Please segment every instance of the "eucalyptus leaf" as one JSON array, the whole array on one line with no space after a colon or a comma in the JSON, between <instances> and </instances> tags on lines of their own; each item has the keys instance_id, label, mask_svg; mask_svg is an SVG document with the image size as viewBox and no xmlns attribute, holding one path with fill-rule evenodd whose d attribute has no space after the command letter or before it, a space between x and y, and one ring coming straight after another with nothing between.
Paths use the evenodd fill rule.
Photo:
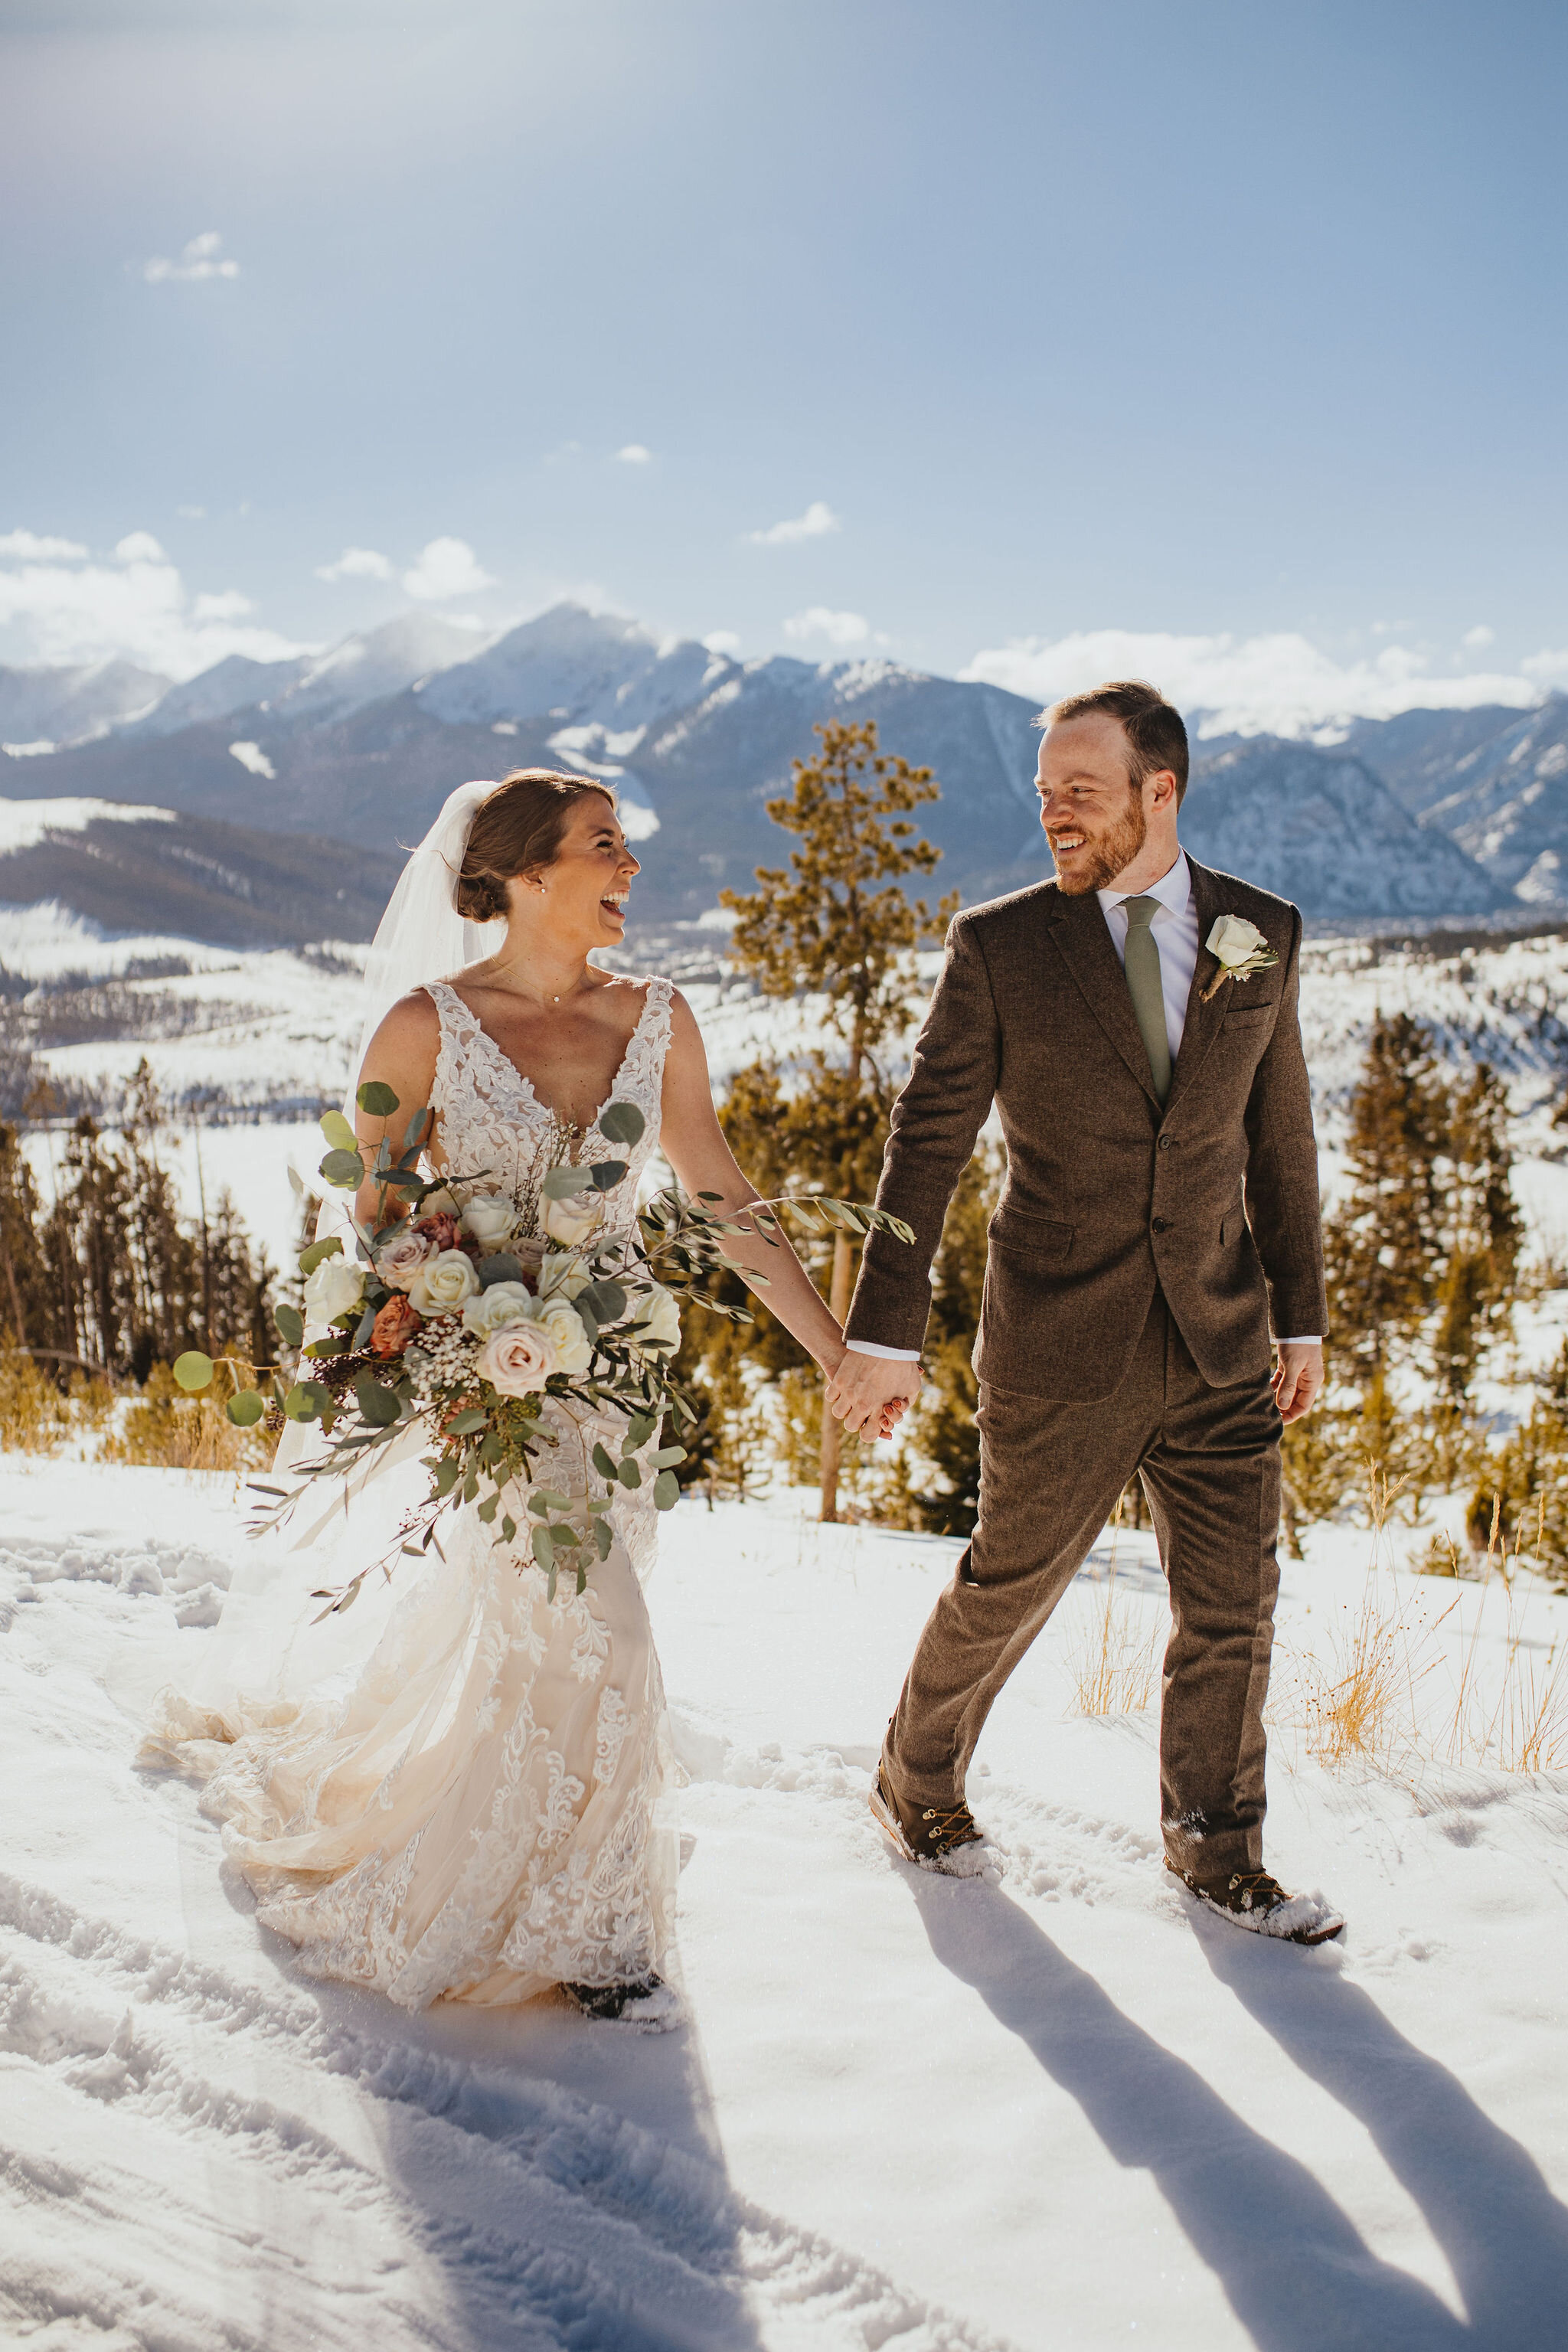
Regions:
<instances>
[{"instance_id":1,"label":"eucalyptus leaf","mask_svg":"<svg viewBox=\"0 0 1568 2352\"><path fill-rule=\"evenodd\" d=\"M618 1185L626 1174L627 1162L612 1160L592 1163L589 1171L589 1182L600 1192L607 1192Z\"/></svg>"},{"instance_id":2,"label":"eucalyptus leaf","mask_svg":"<svg viewBox=\"0 0 1568 2352\"><path fill-rule=\"evenodd\" d=\"M300 1274L308 1277L327 1257L342 1254L342 1244L340 1237L333 1235L317 1240L307 1246L300 1255L298 1261Z\"/></svg>"},{"instance_id":3,"label":"eucalyptus leaf","mask_svg":"<svg viewBox=\"0 0 1568 2352\"><path fill-rule=\"evenodd\" d=\"M477 1506L477 1515L480 1521L488 1525L492 1524L496 1517L500 1501L499 1493L492 1493Z\"/></svg>"},{"instance_id":4,"label":"eucalyptus leaf","mask_svg":"<svg viewBox=\"0 0 1568 2352\"><path fill-rule=\"evenodd\" d=\"M580 1306L585 1302L600 1325L610 1324L619 1321L626 1314L627 1307L627 1294L621 1285L610 1279L601 1279L586 1286L574 1303Z\"/></svg>"},{"instance_id":5,"label":"eucalyptus leaf","mask_svg":"<svg viewBox=\"0 0 1568 2352\"><path fill-rule=\"evenodd\" d=\"M433 1483L437 1496L443 1498L449 1494L457 1483L461 1467L458 1456L448 1454L441 1459L435 1472Z\"/></svg>"},{"instance_id":6,"label":"eucalyptus leaf","mask_svg":"<svg viewBox=\"0 0 1568 2352\"><path fill-rule=\"evenodd\" d=\"M661 1471L654 1482L653 1497L656 1508L660 1511L666 1511L673 1507L679 1498L679 1486L672 1470L667 1469Z\"/></svg>"},{"instance_id":7,"label":"eucalyptus leaf","mask_svg":"<svg viewBox=\"0 0 1568 2352\"><path fill-rule=\"evenodd\" d=\"M498 1252L481 1260L475 1269L481 1290L501 1282L521 1282L524 1278L524 1269L521 1261L510 1253Z\"/></svg>"},{"instance_id":8,"label":"eucalyptus leaf","mask_svg":"<svg viewBox=\"0 0 1568 2352\"><path fill-rule=\"evenodd\" d=\"M374 1428L389 1427L402 1417L402 1407L395 1393L368 1374L355 1384L354 1394L362 1417Z\"/></svg>"},{"instance_id":9,"label":"eucalyptus leaf","mask_svg":"<svg viewBox=\"0 0 1568 2352\"><path fill-rule=\"evenodd\" d=\"M554 1560L554 1543L550 1530L544 1525L536 1525L531 1531L531 1545L534 1558L538 1564L548 1570L553 1571ZM552 1598L553 1590L552 1583Z\"/></svg>"},{"instance_id":10,"label":"eucalyptus leaf","mask_svg":"<svg viewBox=\"0 0 1568 2352\"><path fill-rule=\"evenodd\" d=\"M617 1475L621 1484L627 1488L635 1490L640 1487L642 1483L641 1469L634 1459L627 1457L618 1465Z\"/></svg>"},{"instance_id":11,"label":"eucalyptus leaf","mask_svg":"<svg viewBox=\"0 0 1568 2352\"><path fill-rule=\"evenodd\" d=\"M459 1412L447 1426L447 1434L461 1436L468 1434L487 1427L488 1416L481 1408L470 1407Z\"/></svg>"},{"instance_id":12,"label":"eucalyptus leaf","mask_svg":"<svg viewBox=\"0 0 1568 2352\"><path fill-rule=\"evenodd\" d=\"M405 1153L415 1150L423 1135L426 1123L429 1117L429 1108L426 1105L411 1115L405 1130L403 1139L403 1149Z\"/></svg>"},{"instance_id":13,"label":"eucalyptus leaf","mask_svg":"<svg viewBox=\"0 0 1568 2352\"><path fill-rule=\"evenodd\" d=\"M607 1559L615 1539L611 1528L603 1518L595 1521L594 1536L600 1560Z\"/></svg>"},{"instance_id":14,"label":"eucalyptus leaf","mask_svg":"<svg viewBox=\"0 0 1568 2352\"><path fill-rule=\"evenodd\" d=\"M660 1449L650 1456L650 1466L658 1471L662 1471L687 1458L687 1449L679 1445L671 1445Z\"/></svg>"},{"instance_id":15,"label":"eucalyptus leaf","mask_svg":"<svg viewBox=\"0 0 1568 2352\"><path fill-rule=\"evenodd\" d=\"M336 1189L356 1191L363 1181L365 1172L363 1163L357 1151L335 1149L327 1153L321 1163L319 1172Z\"/></svg>"},{"instance_id":16,"label":"eucalyptus leaf","mask_svg":"<svg viewBox=\"0 0 1568 2352\"><path fill-rule=\"evenodd\" d=\"M234 1425L243 1428L252 1427L263 1418L266 1402L258 1391L250 1390L239 1391L228 1400L226 1408L227 1417Z\"/></svg>"},{"instance_id":17,"label":"eucalyptus leaf","mask_svg":"<svg viewBox=\"0 0 1568 2352\"><path fill-rule=\"evenodd\" d=\"M617 1475L616 1465L601 1442L595 1442L591 1456L595 1468L608 1481L614 1481Z\"/></svg>"},{"instance_id":18,"label":"eucalyptus leaf","mask_svg":"<svg viewBox=\"0 0 1568 2352\"><path fill-rule=\"evenodd\" d=\"M384 1119L392 1117L399 1107L399 1097L391 1087L380 1081L371 1080L360 1085L355 1098L359 1107L367 1116Z\"/></svg>"},{"instance_id":19,"label":"eucalyptus leaf","mask_svg":"<svg viewBox=\"0 0 1568 2352\"><path fill-rule=\"evenodd\" d=\"M353 1150L356 1149L356 1137L353 1127L341 1110L332 1108L323 1114L319 1122L321 1129L330 1147L335 1150Z\"/></svg>"},{"instance_id":20,"label":"eucalyptus leaf","mask_svg":"<svg viewBox=\"0 0 1568 2352\"><path fill-rule=\"evenodd\" d=\"M509 1515L502 1517L501 1527L503 1539L509 1546L515 1542L518 1531L514 1519Z\"/></svg>"},{"instance_id":21,"label":"eucalyptus leaf","mask_svg":"<svg viewBox=\"0 0 1568 2352\"><path fill-rule=\"evenodd\" d=\"M373 1306L366 1308L353 1337L352 1345L356 1353L367 1346L373 1332L376 1317L376 1310Z\"/></svg>"},{"instance_id":22,"label":"eucalyptus leaf","mask_svg":"<svg viewBox=\"0 0 1568 2352\"><path fill-rule=\"evenodd\" d=\"M635 1450L646 1444L655 1433L658 1424L652 1416L645 1414L634 1415L628 1425L625 1442L627 1448Z\"/></svg>"},{"instance_id":23,"label":"eucalyptus leaf","mask_svg":"<svg viewBox=\"0 0 1568 2352\"><path fill-rule=\"evenodd\" d=\"M289 1346L298 1349L303 1344L305 1328L303 1318L296 1307L286 1302L280 1302L274 1308L273 1319L280 1336Z\"/></svg>"},{"instance_id":24,"label":"eucalyptus leaf","mask_svg":"<svg viewBox=\"0 0 1568 2352\"><path fill-rule=\"evenodd\" d=\"M178 1356L172 1368L174 1377L181 1389L190 1393L203 1391L210 1385L215 1374L215 1366L210 1357L200 1350L188 1350Z\"/></svg>"},{"instance_id":25,"label":"eucalyptus leaf","mask_svg":"<svg viewBox=\"0 0 1568 2352\"><path fill-rule=\"evenodd\" d=\"M590 1181L588 1171L580 1166L563 1165L549 1170L540 1187L542 1197L558 1201L574 1198L587 1188Z\"/></svg>"},{"instance_id":26,"label":"eucalyptus leaf","mask_svg":"<svg viewBox=\"0 0 1568 2352\"><path fill-rule=\"evenodd\" d=\"M645 1130L646 1122L643 1113L632 1103L623 1100L613 1100L600 1116L597 1123L599 1130L608 1140L630 1149L639 1141Z\"/></svg>"}]
</instances>

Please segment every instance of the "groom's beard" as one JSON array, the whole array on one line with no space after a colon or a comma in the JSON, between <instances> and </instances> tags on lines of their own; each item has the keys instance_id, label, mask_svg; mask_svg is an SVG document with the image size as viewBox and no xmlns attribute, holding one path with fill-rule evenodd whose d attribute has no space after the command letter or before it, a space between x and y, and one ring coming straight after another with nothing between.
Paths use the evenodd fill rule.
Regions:
<instances>
[{"instance_id":1,"label":"groom's beard","mask_svg":"<svg viewBox=\"0 0 1568 2352\"><path fill-rule=\"evenodd\" d=\"M1109 887L1141 852L1146 841L1147 821L1141 791L1130 788L1127 813L1097 835L1079 824L1065 824L1047 834L1059 887L1066 895L1081 895ZM1068 856L1065 869L1063 857L1057 853L1056 835L1085 835L1084 847Z\"/></svg>"}]
</instances>

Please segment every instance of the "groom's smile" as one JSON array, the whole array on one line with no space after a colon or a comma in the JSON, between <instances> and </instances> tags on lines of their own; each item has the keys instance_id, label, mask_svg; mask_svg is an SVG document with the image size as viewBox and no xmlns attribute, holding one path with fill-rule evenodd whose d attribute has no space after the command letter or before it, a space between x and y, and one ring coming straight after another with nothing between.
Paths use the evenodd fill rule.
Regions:
<instances>
[{"instance_id":1,"label":"groom's smile","mask_svg":"<svg viewBox=\"0 0 1568 2352\"><path fill-rule=\"evenodd\" d=\"M1066 895L1079 896L1121 884L1120 878L1144 858L1146 849L1159 855L1150 879L1168 869L1174 857L1174 776L1164 777L1165 790L1158 789L1163 771L1135 783L1130 772L1128 741L1121 726L1103 714L1092 713L1049 725L1042 740L1037 779L1042 822L1056 867L1058 887ZM1161 838L1151 838L1152 814Z\"/></svg>"}]
</instances>

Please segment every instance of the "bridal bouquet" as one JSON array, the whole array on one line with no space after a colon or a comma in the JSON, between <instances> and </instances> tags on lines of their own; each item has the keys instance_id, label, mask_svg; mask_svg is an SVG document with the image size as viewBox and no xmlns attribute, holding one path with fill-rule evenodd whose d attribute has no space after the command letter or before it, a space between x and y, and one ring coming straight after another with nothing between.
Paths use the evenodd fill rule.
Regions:
<instances>
[{"instance_id":1,"label":"bridal bouquet","mask_svg":"<svg viewBox=\"0 0 1568 2352\"><path fill-rule=\"evenodd\" d=\"M386 1125L401 1108L393 1088L374 1080L359 1087L358 1107L384 1128L370 1163L342 1112L325 1114L322 1175L331 1186L355 1194L368 1178L377 1186L374 1223L352 1218L353 1256L337 1235L314 1241L300 1255L308 1316L325 1331L307 1344L305 1318L286 1303L274 1309L279 1334L300 1353L300 1378L236 1394L226 1408L237 1424L318 1423L324 1443L296 1465L292 1488L252 1483L265 1497L256 1530L284 1521L315 1480L349 1474L417 1423L430 1442L428 1495L401 1528L396 1549L417 1557L434 1542L442 1514L467 1503L511 1546L521 1532L509 1507L526 1486L526 1542L554 1592L563 1568L583 1591L590 1558L606 1559L614 1540L607 1517L617 1494L651 1481L654 1507L668 1510L677 1501L680 1444L653 1446L667 1420L689 1428L696 1412L669 1369L679 1343L682 1297L740 1321L751 1318L702 1289L703 1279L732 1265L724 1244L742 1229L776 1240L781 1212L862 1235L877 1225L910 1241L910 1228L883 1211L811 1194L749 1205L743 1224L714 1214L715 1194L689 1200L671 1184L641 1206L630 1238L604 1239L607 1207L645 1126L634 1104L611 1100L585 1139L560 1124L513 1190L485 1189L494 1171L421 1176L419 1142L429 1114L420 1108L395 1147ZM559 1441L542 1416L546 1399L560 1400L572 1417L609 1419L619 1432L614 1454L599 1436L587 1455L603 1492L572 1496L536 1479L537 1460ZM173 1368L186 1390L205 1389L215 1375L211 1360L193 1350ZM369 1567L329 1600L327 1614L352 1605Z\"/></svg>"}]
</instances>

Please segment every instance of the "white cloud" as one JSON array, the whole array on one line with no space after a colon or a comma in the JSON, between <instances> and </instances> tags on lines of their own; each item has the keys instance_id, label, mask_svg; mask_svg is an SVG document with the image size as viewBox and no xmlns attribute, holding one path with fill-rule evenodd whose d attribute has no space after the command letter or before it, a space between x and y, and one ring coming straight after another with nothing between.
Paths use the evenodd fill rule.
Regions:
<instances>
[{"instance_id":1,"label":"white cloud","mask_svg":"<svg viewBox=\"0 0 1568 2352\"><path fill-rule=\"evenodd\" d=\"M1544 650L1523 659L1520 666L1522 672L1542 688L1568 688L1568 650Z\"/></svg>"},{"instance_id":2,"label":"white cloud","mask_svg":"<svg viewBox=\"0 0 1568 2352\"><path fill-rule=\"evenodd\" d=\"M624 446L616 454L616 461L636 466L641 466L650 463L653 452L644 445L633 443Z\"/></svg>"},{"instance_id":3,"label":"white cloud","mask_svg":"<svg viewBox=\"0 0 1568 2352\"><path fill-rule=\"evenodd\" d=\"M149 533L134 533L121 541L114 564L23 555L21 562L0 562L0 627L16 633L18 649L0 656L68 665L121 656L183 680L234 653L267 662L289 657L308 648L269 629L241 622L249 603L235 589L193 597ZM0 558L16 551L8 542L0 541Z\"/></svg>"},{"instance_id":4,"label":"white cloud","mask_svg":"<svg viewBox=\"0 0 1568 2352\"><path fill-rule=\"evenodd\" d=\"M813 606L784 620L783 625L785 637L797 641L819 636L836 646L846 647L864 643L869 635L869 625L865 616L849 611L837 611L822 606Z\"/></svg>"},{"instance_id":5,"label":"white cloud","mask_svg":"<svg viewBox=\"0 0 1568 2352\"><path fill-rule=\"evenodd\" d=\"M747 534L751 542L761 545L779 545L793 544L837 532L842 529L840 520L825 501L816 500L810 503L803 515Z\"/></svg>"},{"instance_id":6,"label":"white cloud","mask_svg":"<svg viewBox=\"0 0 1568 2352\"><path fill-rule=\"evenodd\" d=\"M186 520L201 520L205 518L206 509L203 506L184 504L177 507L175 511L178 517Z\"/></svg>"},{"instance_id":7,"label":"white cloud","mask_svg":"<svg viewBox=\"0 0 1568 2352\"><path fill-rule=\"evenodd\" d=\"M177 260L156 256L143 264L142 276L149 284L174 280L193 281L217 278L232 279L239 276L239 265L231 258L219 258L223 239L216 230L201 233L185 244Z\"/></svg>"},{"instance_id":8,"label":"white cloud","mask_svg":"<svg viewBox=\"0 0 1568 2352\"><path fill-rule=\"evenodd\" d=\"M1413 708L1468 708L1489 702L1524 708L1537 699L1560 662L1568 675L1568 656L1537 655L1512 672L1434 675L1424 652L1389 645L1370 660L1338 661L1297 632L1243 637L1104 630L1074 633L1059 639L1025 638L977 653L959 677L995 684L1043 704L1112 677L1148 677L1184 709L1202 712L1204 734L1270 731L1292 736L1330 730L1357 716L1386 718Z\"/></svg>"},{"instance_id":9,"label":"white cloud","mask_svg":"<svg viewBox=\"0 0 1568 2352\"><path fill-rule=\"evenodd\" d=\"M5 534L0 534L0 558L26 561L73 561L87 558L89 550L84 545L56 536L36 534L26 530L19 529Z\"/></svg>"},{"instance_id":10,"label":"white cloud","mask_svg":"<svg viewBox=\"0 0 1568 2352\"><path fill-rule=\"evenodd\" d=\"M1478 625L1466 632L1461 640L1462 646L1468 650L1482 650L1495 642L1495 631L1486 625Z\"/></svg>"},{"instance_id":11,"label":"white cloud","mask_svg":"<svg viewBox=\"0 0 1568 2352\"><path fill-rule=\"evenodd\" d=\"M707 633L700 641L707 650L719 655L732 656L739 654L742 641L738 634L731 630L721 629Z\"/></svg>"},{"instance_id":12,"label":"white cloud","mask_svg":"<svg viewBox=\"0 0 1568 2352\"><path fill-rule=\"evenodd\" d=\"M402 574L402 584L406 593L421 601L440 601L452 597L475 593L498 583L482 570L469 543L450 536L435 539L426 545L413 567Z\"/></svg>"},{"instance_id":13,"label":"white cloud","mask_svg":"<svg viewBox=\"0 0 1568 2352\"><path fill-rule=\"evenodd\" d=\"M373 550L351 547L345 549L334 562L316 568L316 576L325 582L332 583L346 578L363 577L391 582L395 576L395 568L388 556Z\"/></svg>"}]
</instances>

